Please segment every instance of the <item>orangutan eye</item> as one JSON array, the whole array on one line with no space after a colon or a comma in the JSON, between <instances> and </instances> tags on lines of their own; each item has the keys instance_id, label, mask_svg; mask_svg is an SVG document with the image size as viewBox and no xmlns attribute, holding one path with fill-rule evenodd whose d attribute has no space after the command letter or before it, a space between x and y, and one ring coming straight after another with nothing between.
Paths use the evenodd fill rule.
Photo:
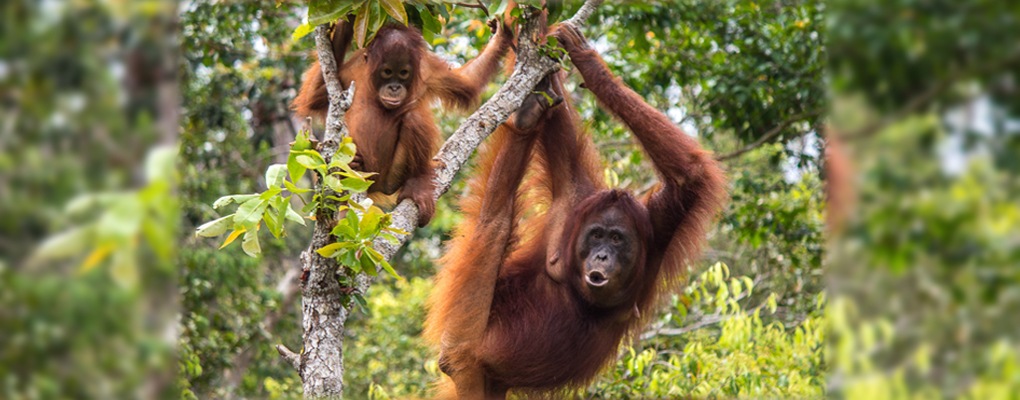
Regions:
<instances>
[{"instance_id":1,"label":"orangutan eye","mask_svg":"<svg viewBox=\"0 0 1020 400\"><path fill-rule=\"evenodd\" d=\"M399 76L400 79L406 79L409 77L410 71L406 69L404 69L400 71L398 76Z\"/></svg>"},{"instance_id":2,"label":"orangutan eye","mask_svg":"<svg viewBox=\"0 0 1020 400\"><path fill-rule=\"evenodd\" d=\"M599 230L595 230L594 232L593 230L592 237L595 239L602 239L603 235L601 231Z\"/></svg>"},{"instance_id":3,"label":"orangutan eye","mask_svg":"<svg viewBox=\"0 0 1020 400\"><path fill-rule=\"evenodd\" d=\"M617 234L613 234L611 238L612 241L617 243L621 241L622 239L621 235Z\"/></svg>"},{"instance_id":4,"label":"orangutan eye","mask_svg":"<svg viewBox=\"0 0 1020 400\"><path fill-rule=\"evenodd\" d=\"M392 77L393 72L391 69L387 68L384 68L382 72L382 77L385 78L389 78L391 75Z\"/></svg>"}]
</instances>

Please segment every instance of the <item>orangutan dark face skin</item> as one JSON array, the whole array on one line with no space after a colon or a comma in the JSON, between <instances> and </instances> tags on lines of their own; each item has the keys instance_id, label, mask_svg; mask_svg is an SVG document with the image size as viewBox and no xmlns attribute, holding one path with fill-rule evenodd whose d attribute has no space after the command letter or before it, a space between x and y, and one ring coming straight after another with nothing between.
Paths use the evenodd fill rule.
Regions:
<instances>
[{"instance_id":1,"label":"orangutan dark face skin","mask_svg":"<svg viewBox=\"0 0 1020 400\"><path fill-rule=\"evenodd\" d=\"M625 213L615 208L610 208L588 218L578 235L575 245L577 265L581 267L582 290L594 305L602 307L613 307L621 304L627 297L625 292L633 279L638 255L636 248L640 245L633 222Z\"/></svg>"},{"instance_id":2,"label":"orangutan dark face skin","mask_svg":"<svg viewBox=\"0 0 1020 400\"><path fill-rule=\"evenodd\" d=\"M386 55L386 59L381 62L373 75L373 83L377 90L380 102L385 108L390 110L395 109L404 104L407 99L414 71L414 64L409 53L394 52Z\"/></svg>"}]
</instances>

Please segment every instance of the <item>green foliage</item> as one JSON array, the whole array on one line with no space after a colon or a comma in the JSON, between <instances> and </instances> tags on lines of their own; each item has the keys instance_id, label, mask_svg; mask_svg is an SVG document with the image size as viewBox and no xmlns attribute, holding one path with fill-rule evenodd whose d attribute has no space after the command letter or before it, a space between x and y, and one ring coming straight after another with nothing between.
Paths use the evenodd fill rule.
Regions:
<instances>
[{"instance_id":1,"label":"green foliage","mask_svg":"<svg viewBox=\"0 0 1020 400\"><path fill-rule=\"evenodd\" d=\"M824 295L820 293L814 301L813 310L793 328L788 329L778 322L764 323L760 315L765 310L774 313L777 307L775 293L768 295L766 301L750 310L743 306L753 289L753 282L747 276L731 277L725 264L717 263L700 274L674 299L672 307L641 337L648 337L641 348L625 347L622 357L613 369L588 390L588 398L819 398L825 394L825 366L823 354L826 342L826 318L823 313Z\"/></svg>"},{"instance_id":2,"label":"green foliage","mask_svg":"<svg viewBox=\"0 0 1020 400\"><path fill-rule=\"evenodd\" d=\"M315 26L334 22L338 19L353 15L354 42L358 48L367 45L375 34L386 22L391 20L406 25L411 24L419 27L427 42L433 43L435 36L441 34L444 22L450 20L450 6L445 1L435 0L412 0L408 1L394 0L344 0L340 1L322 0L310 0L306 22L295 29L292 37L295 41L313 31Z\"/></svg>"},{"instance_id":3,"label":"green foliage","mask_svg":"<svg viewBox=\"0 0 1020 400\"><path fill-rule=\"evenodd\" d=\"M179 214L176 192L174 102L165 90L174 88L172 60L173 46L168 15L174 4L162 2L112 4L100 1L48 2L16 0L0 3L0 157L0 377L0 398L13 400L91 398L131 398L146 390L154 398L168 393L156 379L172 380L173 342L165 335L173 330L173 273Z\"/></svg>"},{"instance_id":4,"label":"green foliage","mask_svg":"<svg viewBox=\"0 0 1020 400\"><path fill-rule=\"evenodd\" d=\"M429 280L421 278L395 281L392 285L373 285L368 292L368 312L357 316L349 322L348 337L344 344L345 364L353 367L347 369L345 395L351 398L374 399L401 398L424 394L431 383L437 379L439 374L436 358L420 336L425 315L426 299L433 286Z\"/></svg>"}]
</instances>

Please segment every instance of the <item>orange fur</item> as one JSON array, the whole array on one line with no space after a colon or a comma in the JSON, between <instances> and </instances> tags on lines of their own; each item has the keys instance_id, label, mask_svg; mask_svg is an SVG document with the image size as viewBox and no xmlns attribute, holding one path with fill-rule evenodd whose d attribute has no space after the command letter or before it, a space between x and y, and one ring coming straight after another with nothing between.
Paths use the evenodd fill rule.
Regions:
<instances>
[{"instance_id":1,"label":"orange fur","mask_svg":"<svg viewBox=\"0 0 1020 400\"><path fill-rule=\"evenodd\" d=\"M478 57L455 70L439 56L429 51L419 32L401 25L385 25L366 48L355 51L345 62L346 52L353 36L352 24L341 19L337 23L333 38L333 48L337 63L340 82L346 90L353 80L356 86L352 108L344 115L349 132L357 147L362 170L377 173L369 191L370 195L399 193L396 202L410 197L419 206L419 226L427 224L435 211L432 158L438 149L441 137L429 107L437 100L450 107L464 110L473 107L478 101L482 90L498 71L500 62L509 50L513 35L504 27ZM413 71L407 99L397 109L387 109L379 99L379 92L373 83L373 76L385 60L409 56ZM291 105L297 115L324 118L328 108L328 97L319 62L314 62L305 73L301 90Z\"/></svg>"},{"instance_id":2,"label":"orange fur","mask_svg":"<svg viewBox=\"0 0 1020 400\"><path fill-rule=\"evenodd\" d=\"M726 181L716 161L663 115L613 77L595 52L585 47L577 32L555 32L601 105L613 113L632 130L660 174L662 186L639 203L624 191L604 189L601 177L601 167L590 136L581 129L579 115L568 102L547 110L535 128L525 132L515 130L513 120L498 129L480 152L480 161L460 204L464 217L447 248L429 305L424 337L441 351L440 367L451 378L442 386L444 395L468 399L503 398L510 389L517 393L554 395L559 389L584 387L614 358L622 338L642 325L642 317L649 317L656 300L673 291L685 272L686 264L698 256L709 224L722 206ZM594 307L578 294L579 265L572 248L585 217L609 207L620 209L638 226L640 254L633 283L623 290L628 300L620 306ZM563 72L550 75L552 95L563 95Z\"/></svg>"}]
</instances>

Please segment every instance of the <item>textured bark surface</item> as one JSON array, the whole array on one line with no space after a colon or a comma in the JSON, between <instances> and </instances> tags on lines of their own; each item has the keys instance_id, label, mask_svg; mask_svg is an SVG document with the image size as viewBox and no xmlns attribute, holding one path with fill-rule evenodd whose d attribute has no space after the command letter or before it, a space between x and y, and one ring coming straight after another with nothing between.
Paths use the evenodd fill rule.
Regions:
<instances>
[{"instance_id":1,"label":"textured bark surface","mask_svg":"<svg viewBox=\"0 0 1020 400\"><path fill-rule=\"evenodd\" d=\"M302 308L303 348L299 355L280 345L276 348L284 358L294 365L302 379L304 397L309 398L342 399L343 381L342 345L343 341L343 327L350 311L344 307L343 290L338 279L338 264L335 259L321 257L316 250L334 242L331 232L338 215L328 207L319 207L316 213L316 223L310 245L300 256L304 278L301 283ZM330 105L327 115L325 132L321 141L319 151L327 163L337 151L347 131L343 113L350 108L355 88L352 84L347 92L342 91L337 75L337 67L332 52L329 25L321 25L316 28L316 46L322 71L326 82ZM335 208L336 204L328 204L324 196L322 202Z\"/></svg>"},{"instance_id":2,"label":"textured bark surface","mask_svg":"<svg viewBox=\"0 0 1020 400\"><path fill-rule=\"evenodd\" d=\"M340 399L343 392L343 376L342 345L345 323L350 311L342 302L343 290L337 281L338 267L334 260L321 257L315 250L334 242L330 232L336 217L335 213L319 210L311 244L300 256L307 278L302 284L303 350L299 355L281 345L276 346L280 354L298 370L302 379L305 398ZM443 145L434 159L437 163L434 200L449 190L454 178L480 143L515 112L541 79L559 68L559 62L541 54L535 40L543 28L537 19L525 18L521 28L514 71L496 94L465 120ZM330 42L329 28L327 23L316 28L316 45L330 100L325 134L319 151L328 162L348 132L342 116L350 106L354 88L353 84L347 93L342 93ZM418 210L413 201L406 199L392 211L392 227L412 233L418 224ZM375 248L389 261L411 235L397 235L399 243L393 244L382 238L375 240ZM568 23L578 24L587 19L602 0L588 0ZM373 278L361 272L355 277L354 291L365 295Z\"/></svg>"}]
</instances>

